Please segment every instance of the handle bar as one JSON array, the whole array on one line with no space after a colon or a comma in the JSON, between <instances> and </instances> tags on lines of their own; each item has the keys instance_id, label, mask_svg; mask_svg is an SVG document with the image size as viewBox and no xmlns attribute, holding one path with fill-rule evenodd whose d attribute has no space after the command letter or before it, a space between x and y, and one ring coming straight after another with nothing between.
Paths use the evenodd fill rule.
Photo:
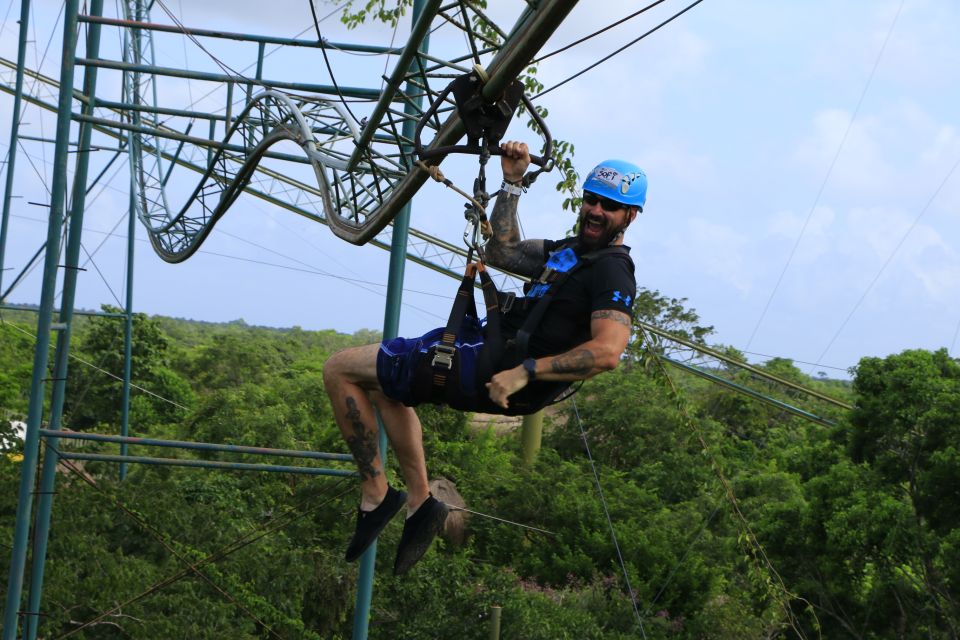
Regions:
<instances>
[{"instance_id":1,"label":"handle bar","mask_svg":"<svg viewBox=\"0 0 960 640\"><path fill-rule=\"evenodd\" d=\"M449 93L454 84L452 81L437 97L430 106L423 114L417 124L414 137L414 152L422 160L441 157L454 153L473 154L480 155L484 149L480 144L452 145L424 149L421 142L421 133L428 120L435 115L436 111ZM541 168L536 171L528 174L524 179L525 183L530 184L542 171L551 171L555 165L552 157L553 145L552 137L545 123L526 95L521 92L520 97L526 109L531 115L544 138L544 156L530 155L532 164ZM504 155L497 142L487 149L493 156ZM476 73L479 78L485 79L486 74L482 68L477 68Z\"/></svg>"},{"instance_id":2,"label":"handle bar","mask_svg":"<svg viewBox=\"0 0 960 640\"><path fill-rule=\"evenodd\" d=\"M451 145L427 149L423 149L418 152L421 160L427 160L432 158L441 157L456 153L481 155L483 149L481 145ZM544 168L548 163L552 163L552 159L530 154L531 163ZM502 149L498 146L488 150L491 156L499 156L503 155Z\"/></svg>"}]
</instances>

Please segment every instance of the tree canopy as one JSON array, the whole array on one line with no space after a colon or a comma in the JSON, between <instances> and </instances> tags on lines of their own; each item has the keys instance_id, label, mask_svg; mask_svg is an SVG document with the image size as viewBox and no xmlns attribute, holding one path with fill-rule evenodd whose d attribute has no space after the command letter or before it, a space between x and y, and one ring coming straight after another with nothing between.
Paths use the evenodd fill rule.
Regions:
<instances>
[{"instance_id":1,"label":"tree canopy","mask_svg":"<svg viewBox=\"0 0 960 640\"><path fill-rule=\"evenodd\" d=\"M523 465L517 431L505 423L486 424L445 408L421 407L430 475L453 482L471 510L500 517L468 516L465 543L441 540L407 579L394 578L387 569L401 530L394 522L383 533L370 630L372 638L486 638L490 608L503 606L502 638L635 638L642 623L647 638L956 638L960 541L959 456L960 364L945 352L914 351L861 361L851 382L809 378L786 359L770 360L763 369L852 402L852 411L798 398L730 364L712 371L828 415L835 426L812 423L671 368L641 365L644 350L634 343L623 367L588 381L575 397L550 410L543 449L534 465ZM355 481L294 475L133 466L122 483L113 464L90 462L59 473L43 602L42 637L58 637L108 613L73 636L80 638L349 638L357 571L341 559L357 495ZM292 449L344 452L322 385L322 364L333 351L377 336L252 327L240 322L222 325L136 316L131 431L133 435ZM122 323L104 316L78 323L64 426L114 434L118 428L119 382L108 375L122 366ZM30 326L5 318L0 354L0 397L5 416L22 417L29 380ZM638 318L673 318L693 341L708 337L695 312L657 292L641 292ZM0 531L10 540L20 462L10 455L1 458ZM254 462L254 456L177 452L176 456ZM112 453L111 445L74 445L83 450ZM587 441L597 474L583 450ZM156 455L134 446L132 454Z\"/></svg>"}]
</instances>

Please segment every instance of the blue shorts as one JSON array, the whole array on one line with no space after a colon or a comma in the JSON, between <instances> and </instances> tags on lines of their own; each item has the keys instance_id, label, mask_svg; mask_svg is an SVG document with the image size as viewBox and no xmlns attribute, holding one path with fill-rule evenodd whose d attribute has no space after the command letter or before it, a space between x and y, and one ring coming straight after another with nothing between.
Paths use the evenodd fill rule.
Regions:
<instances>
[{"instance_id":1,"label":"blue shorts","mask_svg":"<svg viewBox=\"0 0 960 640\"><path fill-rule=\"evenodd\" d=\"M484 344L478 327L474 326L464 333L468 334L457 340L458 356L450 378L459 382L459 387L453 386L457 382L450 381L439 397L432 383L433 370L426 359L431 358L430 349L441 341L444 328L437 328L417 338L396 338L383 341L377 355L377 376L381 389L386 396L407 406L416 406L424 402L442 403L459 410L508 415L525 415L536 411L553 401L569 387L569 382L534 381L510 397L509 407L505 410L492 402L484 385L477 379L478 371L476 364Z\"/></svg>"},{"instance_id":2,"label":"blue shorts","mask_svg":"<svg viewBox=\"0 0 960 640\"><path fill-rule=\"evenodd\" d=\"M417 338L404 338L400 337L382 341L377 357L377 375L380 386L385 395L408 406L415 406L421 402L414 396L415 382L414 377L423 358L427 356L429 349L440 342L445 329L441 327L432 330ZM468 375L464 375L460 381L463 392L468 395L476 394L476 383L473 375L475 371L471 368ZM483 346L482 338L475 336L473 340L457 341L457 346L461 348L470 348L478 352Z\"/></svg>"}]
</instances>

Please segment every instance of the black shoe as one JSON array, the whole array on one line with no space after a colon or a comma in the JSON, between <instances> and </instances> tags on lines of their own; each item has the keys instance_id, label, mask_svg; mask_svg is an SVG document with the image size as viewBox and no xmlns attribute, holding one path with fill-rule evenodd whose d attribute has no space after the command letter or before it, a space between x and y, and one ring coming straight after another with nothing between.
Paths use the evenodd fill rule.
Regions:
<instances>
[{"instance_id":1,"label":"black shoe","mask_svg":"<svg viewBox=\"0 0 960 640\"><path fill-rule=\"evenodd\" d=\"M363 511L358 508L356 529L347 549L345 557L348 562L356 560L367 550L390 520L404 504L406 500L406 493L388 486L387 492L382 502L373 511Z\"/></svg>"},{"instance_id":2,"label":"black shoe","mask_svg":"<svg viewBox=\"0 0 960 640\"><path fill-rule=\"evenodd\" d=\"M442 530L449 511L448 505L434 498L431 493L413 515L406 519L401 539L398 548L394 568L395 575L403 574L410 570L420 559L428 549L435 536Z\"/></svg>"}]
</instances>

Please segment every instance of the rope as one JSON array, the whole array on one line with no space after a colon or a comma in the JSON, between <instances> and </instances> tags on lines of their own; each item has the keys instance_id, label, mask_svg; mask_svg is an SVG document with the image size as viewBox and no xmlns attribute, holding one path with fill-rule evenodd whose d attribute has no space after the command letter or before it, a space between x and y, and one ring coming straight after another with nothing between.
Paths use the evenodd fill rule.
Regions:
<instances>
[{"instance_id":1,"label":"rope","mask_svg":"<svg viewBox=\"0 0 960 640\"><path fill-rule=\"evenodd\" d=\"M669 573L665 582L656 594L645 611L645 615L649 615L652 608L654 606L671 582L676 573L680 568L695 545L699 540L722 506L722 502L714 508L714 510L703 524L698 532L690 542L679 560Z\"/></svg>"},{"instance_id":2,"label":"rope","mask_svg":"<svg viewBox=\"0 0 960 640\"><path fill-rule=\"evenodd\" d=\"M163 397L158 394L131 382L131 387L172 405L188 412L190 408ZM101 368L71 353L70 357L95 370L117 380L123 380L123 378ZM35 339L34 335L28 331L12 323L6 322L0 313L0 324L4 324L13 328Z\"/></svg>"},{"instance_id":3,"label":"rope","mask_svg":"<svg viewBox=\"0 0 960 640\"><path fill-rule=\"evenodd\" d=\"M878 281L913 231L927 212L942 190L950 180L960 165L959 157L914 219L910 226L904 233L897 244L889 254L875 275L847 315L824 349L817 358L817 362L821 361L826 355Z\"/></svg>"},{"instance_id":4,"label":"rope","mask_svg":"<svg viewBox=\"0 0 960 640\"><path fill-rule=\"evenodd\" d=\"M384 288L386 284L336 274L308 264L289 255L271 249L218 228L217 233L226 235L261 249L305 266L303 268L206 250L198 250L198 254L210 255L246 263L267 266L275 268L332 278L351 284L360 289L381 296L386 294L363 285L367 285ZM435 313L404 301L403 307L417 311L434 318L441 318ZM444 295L411 288L403 288L405 292L437 297L447 297ZM45 221L27 216L12 214L13 217L38 223L45 223ZM84 232L120 237L114 234L95 229L89 229L85 227ZM147 239L136 239L141 243L149 243ZM152 393L144 389L136 387L141 390Z\"/></svg>"},{"instance_id":5,"label":"rope","mask_svg":"<svg viewBox=\"0 0 960 640\"><path fill-rule=\"evenodd\" d=\"M641 615L637 603L637 598L630 582L628 573L618 541L600 481L597 469L590 450L587 438L575 398L571 400L586 453L592 469L597 489L608 524L621 568L631 601L632 606L642 637L646 639L646 635Z\"/></svg>"},{"instance_id":6,"label":"rope","mask_svg":"<svg viewBox=\"0 0 960 640\"><path fill-rule=\"evenodd\" d=\"M485 212L485 207L474 197L459 188L448 179L444 175L438 166L428 165L421 160L416 160L416 166L428 173L432 179L451 189L471 202L479 215L481 232L485 239L492 237L493 233L492 228Z\"/></svg>"},{"instance_id":7,"label":"rope","mask_svg":"<svg viewBox=\"0 0 960 640\"><path fill-rule=\"evenodd\" d=\"M258 86L268 90L270 87L262 81L258 79L246 76L241 72L237 71L221 60L205 47L201 43L197 37L187 31L186 27L166 5L162 0L156 0L156 2L172 21L190 41L202 51L218 66L228 75L232 74L237 78L243 82Z\"/></svg>"},{"instance_id":8,"label":"rope","mask_svg":"<svg viewBox=\"0 0 960 640\"><path fill-rule=\"evenodd\" d=\"M455 511L460 511L501 522L518 527L527 529L553 536L557 536L554 532L524 524L512 521L495 516L478 512L462 507L448 505L450 510Z\"/></svg>"}]
</instances>

